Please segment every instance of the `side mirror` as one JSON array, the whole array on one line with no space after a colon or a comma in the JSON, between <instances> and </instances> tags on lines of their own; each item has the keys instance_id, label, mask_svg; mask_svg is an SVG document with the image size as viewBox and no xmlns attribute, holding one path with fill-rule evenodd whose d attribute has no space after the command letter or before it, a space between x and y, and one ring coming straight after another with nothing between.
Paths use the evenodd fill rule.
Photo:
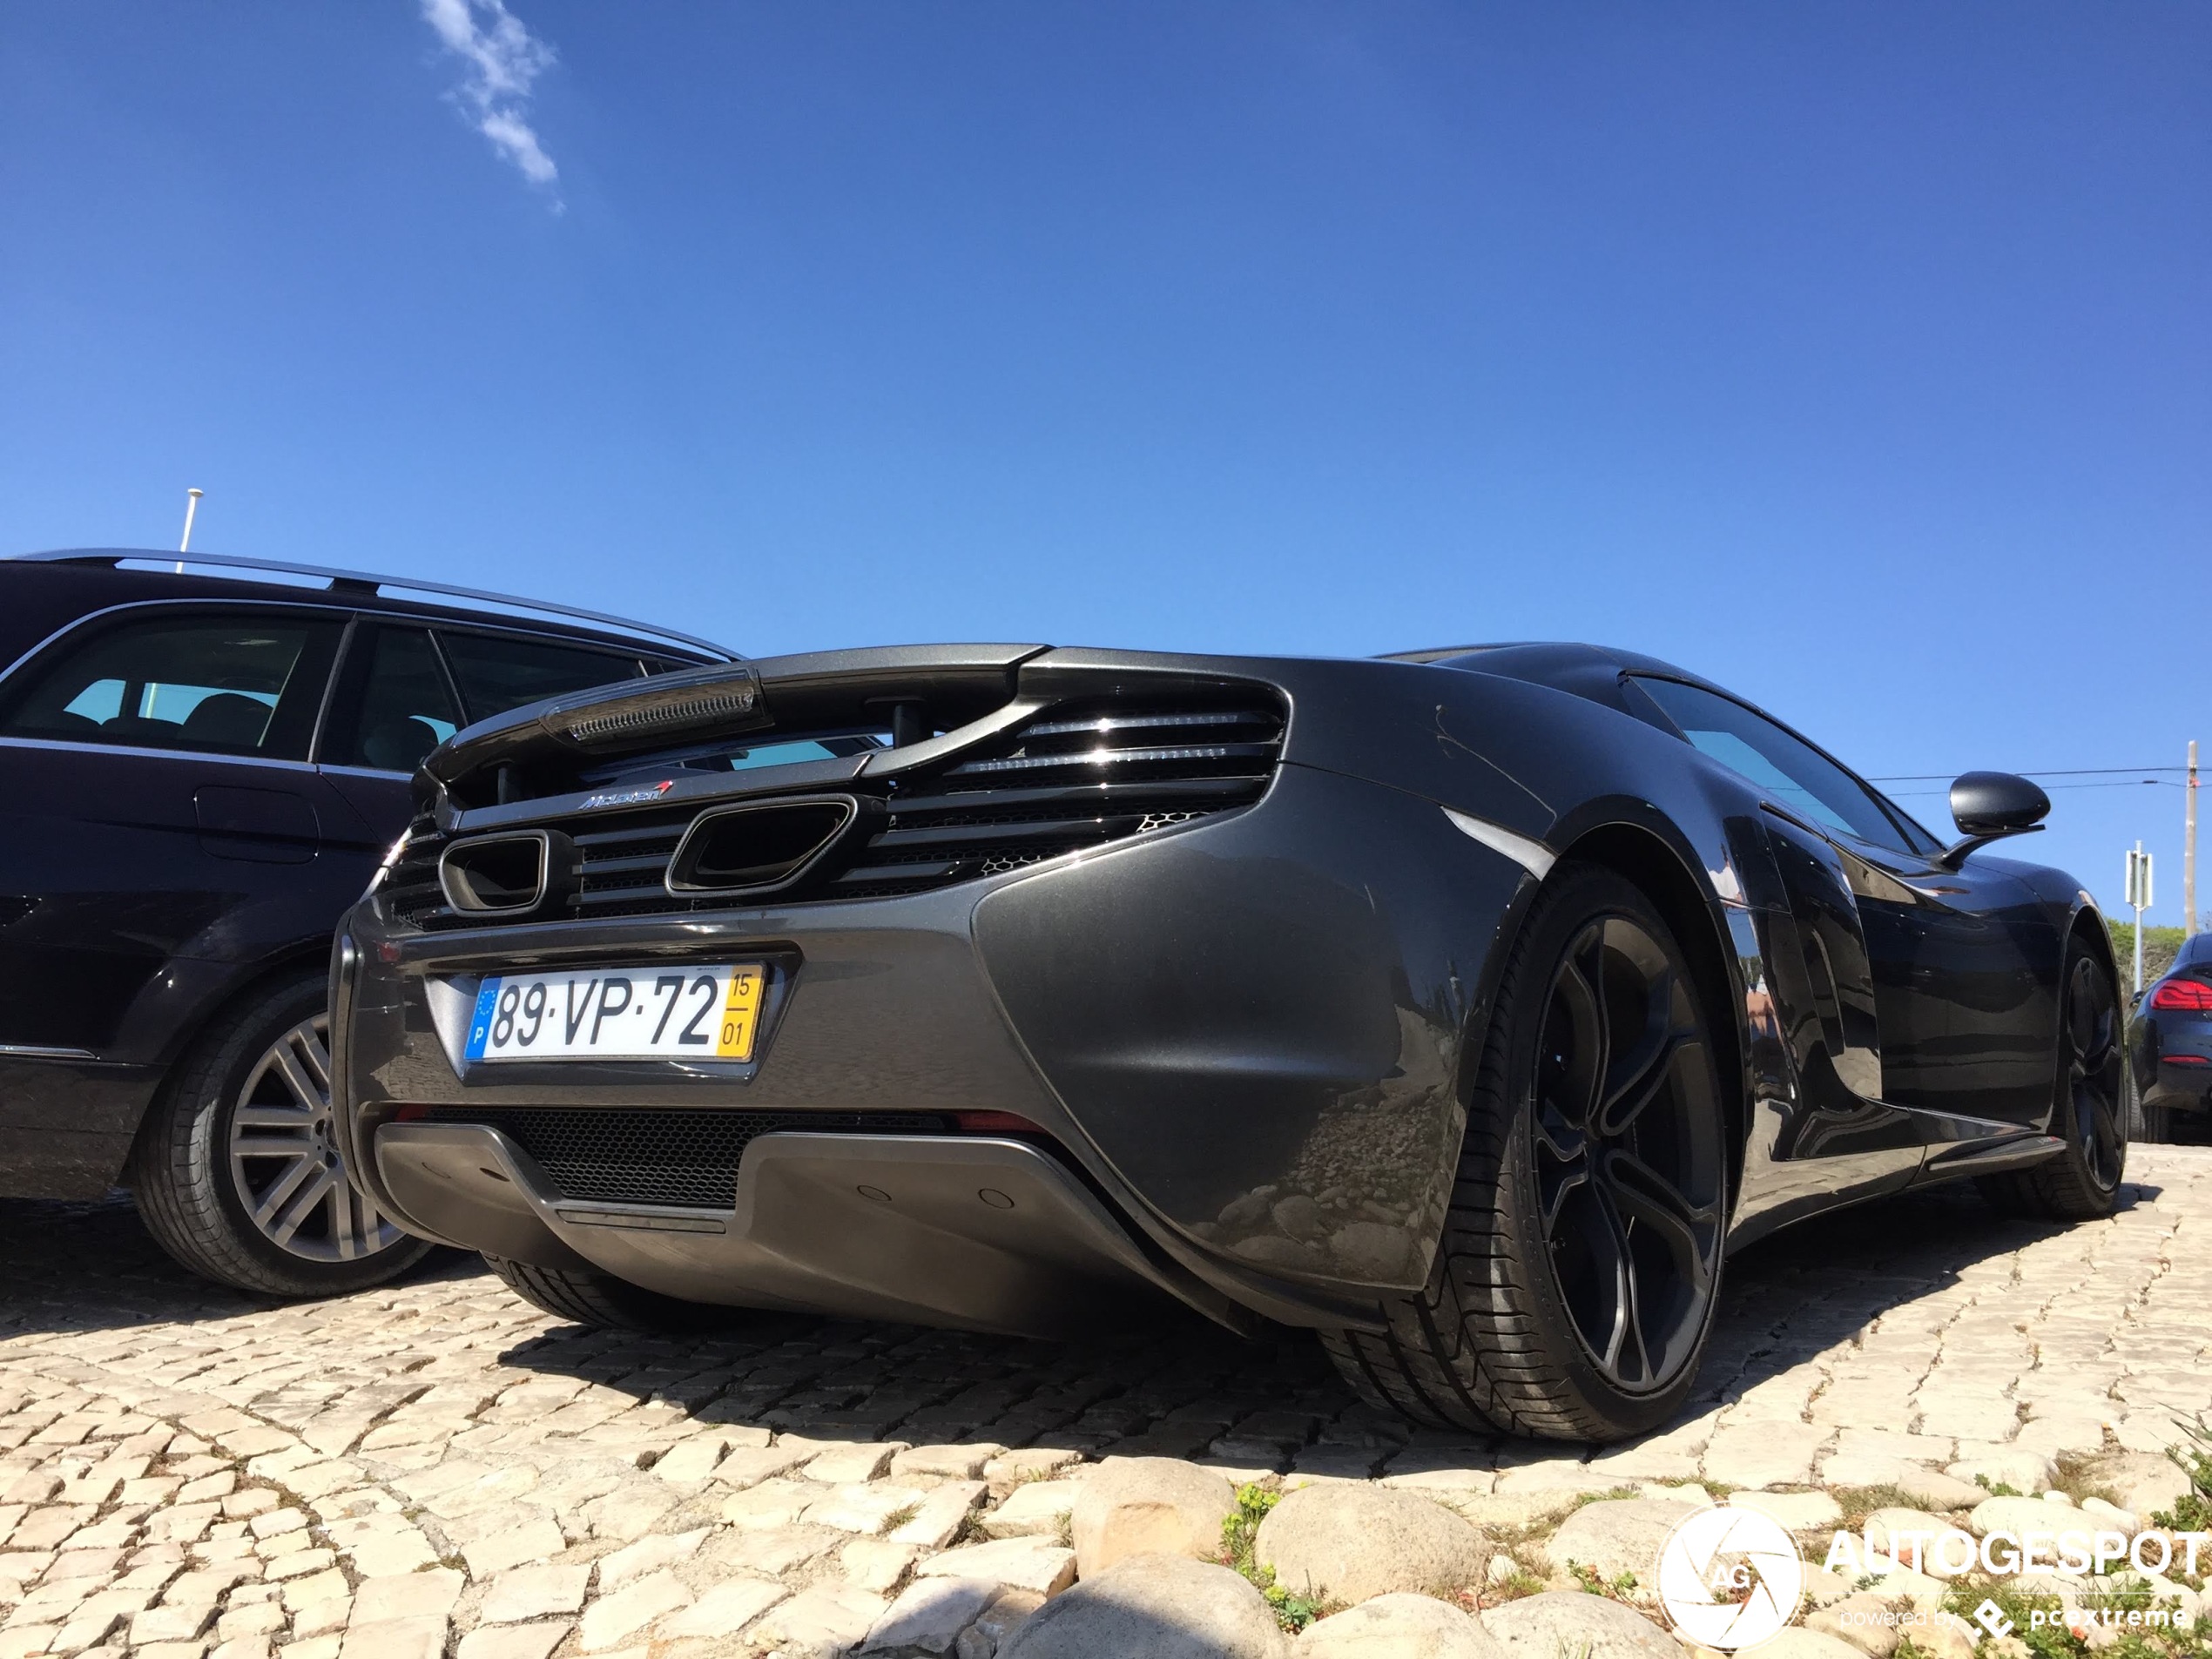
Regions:
<instances>
[{"instance_id":1,"label":"side mirror","mask_svg":"<svg viewBox=\"0 0 2212 1659\"><path fill-rule=\"evenodd\" d=\"M2038 831L2051 807L2047 795L2038 786L2018 775L1993 772L1970 772L1956 779L1948 794L1952 815L1963 839L1946 849L1937 862L1955 870L1973 850L1998 839Z\"/></svg>"}]
</instances>

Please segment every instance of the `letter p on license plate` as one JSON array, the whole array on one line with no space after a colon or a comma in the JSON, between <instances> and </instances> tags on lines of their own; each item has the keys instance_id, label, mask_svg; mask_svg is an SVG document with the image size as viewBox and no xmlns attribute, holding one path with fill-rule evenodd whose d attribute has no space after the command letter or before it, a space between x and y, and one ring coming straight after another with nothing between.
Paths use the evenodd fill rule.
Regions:
<instances>
[{"instance_id":1,"label":"letter p on license plate","mask_svg":"<svg viewBox=\"0 0 2212 1659\"><path fill-rule=\"evenodd\" d=\"M465 1056L471 1062L678 1059L746 1062L752 1058L765 989L765 968L758 963L720 966L615 968L487 977L481 985L472 1014Z\"/></svg>"}]
</instances>

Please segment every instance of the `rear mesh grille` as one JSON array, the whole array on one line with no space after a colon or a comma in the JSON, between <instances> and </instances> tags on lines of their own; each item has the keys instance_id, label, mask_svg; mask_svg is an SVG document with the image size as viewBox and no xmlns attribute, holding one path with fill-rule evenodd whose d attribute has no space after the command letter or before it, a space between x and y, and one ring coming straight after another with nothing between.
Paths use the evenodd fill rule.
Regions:
<instances>
[{"instance_id":1,"label":"rear mesh grille","mask_svg":"<svg viewBox=\"0 0 2212 1659\"><path fill-rule=\"evenodd\" d=\"M1063 705L995 742L966 752L954 765L873 787L882 809L865 839L857 834L808 873L800 884L776 895L776 903L911 894L1008 872L1078 851L1251 805L1263 794L1281 752L1284 716L1272 701L1258 697L1224 705ZM728 908L743 898L670 894L664 884L669 860L698 809L687 806L610 814L597 826L570 830L582 855L582 887L563 914L572 919ZM437 842L412 845L382 893L391 914L429 929L479 925L499 918L452 913L436 882Z\"/></svg>"},{"instance_id":2,"label":"rear mesh grille","mask_svg":"<svg viewBox=\"0 0 2212 1659\"><path fill-rule=\"evenodd\" d=\"M433 1122L480 1123L500 1130L537 1162L563 1199L727 1210L733 1204L738 1164L746 1146L760 1135L780 1130L819 1132L950 1133L950 1120L938 1114L769 1112L707 1109L685 1110L618 1109L503 1108L457 1109L433 1114Z\"/></svg>"}]
</instances>

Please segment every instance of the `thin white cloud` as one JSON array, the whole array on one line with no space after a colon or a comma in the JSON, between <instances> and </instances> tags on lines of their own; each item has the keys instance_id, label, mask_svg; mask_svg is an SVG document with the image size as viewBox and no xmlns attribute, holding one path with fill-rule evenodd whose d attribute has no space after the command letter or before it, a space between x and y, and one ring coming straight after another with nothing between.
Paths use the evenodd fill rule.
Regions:
<instances>
[{"instance_id":1,"label":"thin white cloud","mask_svg":"<svg viewBox=\"0 0 2212 1659\"><path fill-rule=\"evenodd\" d=\"M482 135L533 184L551 188L556 184L558 172L526 117L533 82L556 61L553 48L531 35L501 0L420 0L422 15L447 49L465 60L469 73L455 95Z\"/></svg>"}]
</instances>

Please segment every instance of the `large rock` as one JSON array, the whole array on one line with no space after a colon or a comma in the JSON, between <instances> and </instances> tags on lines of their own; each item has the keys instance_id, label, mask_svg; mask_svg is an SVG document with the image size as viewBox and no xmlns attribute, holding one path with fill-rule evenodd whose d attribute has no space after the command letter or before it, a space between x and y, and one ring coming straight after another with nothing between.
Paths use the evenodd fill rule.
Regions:
<instances>
[{"instance_id":1,"label":"large rock","mask_svg":"<svg viewBox=\"0 0 2212 1659\"><path fill-rule=\"evenodd\" d=\"M1292 1592L1357 1604L1391 1592L1446 1593L1482 1581L1490 1548L1482 1533L1456 1514L1417 1492L1361 1484L1307 1487L1284 1498L1261 1523L1255 1540L1254 1560L1274 1571L1278 1582Z\"/></svg>"},{"instance_id":2,"label":"large rock","mask_svg":"<svg viewBox=\"0 0 2212 1659\"><path fill-rule=\"evenodd\" d=\"M1966 1575L1976 1565L1978 1543L1973 1535L1939 1516L1924 1511L1886 1507L1869 1514L1861 1531L1866 1543L1904 1566L1946 1581Z\"/></svg>"},{"instance_id":3,"label":"large rock","mask_svg":"<svg viewBox=\"0 0 2212 1659\"><path fill-rule=\"evenodd\" d=\"M1299 1637L1291 1649L1297 1659L1507 1659L1504 1645L1467 1613L1426 1595L1393 1592L1313 1623Z\"/></svg>"},{"instance_id":4,"label":"large rock","mask_svg":"<svg viewBox=\"0 0 2212 1659\"><path fill-rule=\"evenodd\" d=\"M1683 1649L1662 1628L1617 1602L1578 1591L1553 1591L1511 1602L1482 1614L1481 1622L1514 1659L1560 1659L1561 1655L1580 1655L1584 1659L1683 1659Z\"/></svg>"},{"instance_id":5,"label":"large rock","mask_svg":"<svg viewBox=\"0 0 2212 1659\"><path fill-rule=\"evenodd\" d=\"M2148 1525L2153 1514L2168 1510L2192 1489L2188 1478L2170 1459L2154 1453L2124 1451L2101 1460L2095 1473L2113 1490L2121 1506L2136 1515L2140 1525Z\"/></svg>"},{"instance_id":6,"label":"large rock","mask_svg":"<svg viewBox=\"0 0 2212 1659\"><path fill-rule=\"evenodd\" d=\"M1222 1474L1173 1458L1109 1458L1084 1481L1070 1515L1080 1577L1092 1579L1128 1557L1149 1554L1174 1554L1211 1561L1222 1548L1221 1527L1235 1504L1235 1490Z\"/></svg>"},{"instance_id":7,"label":"large rock","mask_svg":"<svg viewBox=\"0 0 2212 1659\"><path fill-rule=\"evenodd\" d=\"M1974 1531L1985 1537L1997 1530L2009 1533L2024 1544L2031 1538L2048 1540L2066 1532L2077 1532L2093 1536L2098 1530L2117 1530L2112 1524L2065 1502L2020 1497L1991 1497L1973 1508L1968 1520ZM2048 1554L2047 1544L2041 1552Z\"/></svg>"},{"instance_id":8,"label":"large rock","mask_svg":"<svg viewBox=\"0 0 2212 1659\"><path fill-rule=\"evenodd\" d=\"M1824 1631L1805 1628L1786 1628L1756 1648L1761 1659L1865 1659L1858 1648Z\"/></svg>"},{"instance_id":9,"label":"large rock","mask_svg":"<svg viewBox=\"0 0 2212 1659\"><path fill-rule=\"evenodd\" d=\"M1173 1554L1132 1556L1096 1578L1089 1577L1024 1620L1000 1653L999 1659L1286 1659L1288 1647L1271 1610L1252 1584L1230 1569ZM1529 1659L1554 1659L1548 1652ZM1677 1650L1665 1659L1681 1659Z\"/></svg>"},{"instance_id":10,"label":"large rock","mask_svg":"<svg viewBox=\"0 0 2212 1659\"><path fill-rule=\"evenodd\" d=\"M1685 1519L1699 1511L1699 1506L1670 1501L1638 1499L1602 1501L1587 1505L1569 1516L1542 1547L1554 1570L1564 1572L1572 1562L1592 1569L1609 1584L1625 1574L1632 1575L1641 1593L1649 1595L1656 1588L1659 1554L1668 1537Z\"/></svg>"}]
</instances>

